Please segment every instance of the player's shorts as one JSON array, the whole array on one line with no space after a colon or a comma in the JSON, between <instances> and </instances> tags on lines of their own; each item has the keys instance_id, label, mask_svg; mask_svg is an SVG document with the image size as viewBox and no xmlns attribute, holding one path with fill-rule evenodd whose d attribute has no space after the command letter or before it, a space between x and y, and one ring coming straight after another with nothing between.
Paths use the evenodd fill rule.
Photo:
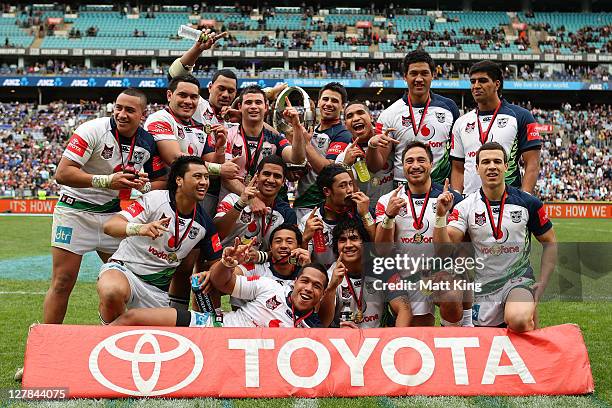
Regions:
<instances>
[{"instance_id":1,"label":"player's shorts","mask_svg":"<svg viewBox=\"0 0 612 408\"><path fill-rule=\"evenodd\" d=\"M176 327L214 327L215 319L213 313L203 312L199 312L187 310L182 310L177 309L177 316Z\"/></svg>"},{"instance_id":2,"label":"player's shorts","mask_svg":"<svg viewBox=\"0 0 612 408\"><path fill-rule=\"evenodd\" d=\"M53 222L51 234L51 245L79 255L98 250L105 253L111 254L116 251L122 239L112 237L104 233L103 226L105 222L115 215L114 213L95 213L80 211L65 207L56 206L53 215Z\"/></svg>"},{"instance_id":3,"label":"player's shorts","mask_svg":"<svg viewBox=\"0 0 612 408\"><path fill-rule=\"evenodd\" d=\"M432 314L432 316L435 312L435 306L431 294L425 293L423 291L416 289L418 290L408 290L407 292L410 303L411 311L412 315L417 316Z\"/></svg>"},{"instance_id":4,"label":"player's shorts","mask_svg":"<svg viewBox=\"0 0 612 408\"><path fill-rule=\"evenodd\" d=\"M120 271L127 278L130 288L130 297L127 305L128 309L137 308L147 308L168 307L170 302L168 293L152 285L146 283L137 276L125 265L117 261L113 260L102 265L99 274L98 279L107 271L112 269Z\"/></svg>"},{"instance_id":5,"label":"player's shorts","mask_svg":"<svg viewBox=\"0 0 612 408\"><path fill-rule=\"evenodd\" d=\"M483 295L474 294L474 301L472 309L472 318L475 326L496 327L505 323L504 316L505 304L510 291L516 288L524 288L528 290L533 294L531 287L535 282L533 279L526 277L518 277L510 280L501 288L494 292Z\"/></svg>"}]
</instances>

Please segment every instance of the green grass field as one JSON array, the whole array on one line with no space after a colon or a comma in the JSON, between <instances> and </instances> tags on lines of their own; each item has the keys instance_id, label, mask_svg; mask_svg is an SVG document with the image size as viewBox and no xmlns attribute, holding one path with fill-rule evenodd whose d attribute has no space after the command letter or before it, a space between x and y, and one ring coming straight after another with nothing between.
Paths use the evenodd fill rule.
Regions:
<instances>
[{"instance_id":1,"label":"green grass field","mask_svg":"<svg viewBox=\"0 0 612 408\"><path fill-rule=\"evenodd\" d=\"M61 407L109 406L116 407L159 407L163 406L180 407L262 407L271 408L291 406L302 407L359 407L363 406L402 407L556 407L564 406L587 407L607 407L612 405L612 356L609 352L609 342L612 311L610 276L597 279L583 278L583 288L587 293L591 288L599 290L597 301L569 302L551 301L540 304L540 322L543 327L565 323L575 323L581 327L589 352L595 384L594 395L563 397L476 397L472 398L452 397L409 397L397 398L377 397L365 398L283 399L235 400L217 399L169 400L80 400L60 402L41 402L34 405ZM0 344L0 389L20 387L13 380L14 371L23 364L23 357L29 324L42 320L42 302L48 286L48 277L38 271L40 264L50 271L49 243L51 217L0 217L0 321L2 325ZM97 309L98 302L93 280L95 276L95 262L84 265L81 277L72 295L65 322L71 324L98 324ZM568 242L610 242L608 220L553 220L559 241ZM6 406L9 402L0 399L0 406ZM612 245L607 245L608 252L612 255ZM25 406L21 403L10 406Z\"/></svg>"}]
</instances>

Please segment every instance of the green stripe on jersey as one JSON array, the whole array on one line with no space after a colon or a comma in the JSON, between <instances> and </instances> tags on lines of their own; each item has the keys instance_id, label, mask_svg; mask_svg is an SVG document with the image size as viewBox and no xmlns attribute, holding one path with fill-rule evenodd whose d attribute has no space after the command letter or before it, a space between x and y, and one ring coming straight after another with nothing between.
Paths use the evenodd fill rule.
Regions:
<instances>
[{"instance_id":1,"label":"green stripe on jersey","mask_svg":"<svg viewBox=\"0 0 612 408\"><path fill-rule=\"evenodd\" d=\"M170 283L175 271L175 268L168 268L153 274L144 275L134 274L139 278L146 283L154 286L164 291L168 290Z\"/></svg>"},{"instance_id":2,"label":"green stripe on jersey","mask_svg":"<svg viewBox=\"0 0 612 408\"><path fill-rule=\"evenodd\" d=\"M81 211L97 213L115 213L121 211L120 203L120 199L114 199L104 204L94 204L83 201L76 200L71 206L66 203L58 200L57 206L62 207L69 208Z\"/></svg>"},{"instance_id":3,"label":"green stripe on jersey","mask_svg":"<svg viewBox=\"0 0 612 408\"><path fill-rule=\"evenodd\" d=\"M320 204L323 200L323 196L317 184L313 184L301 195L295 199L294 204L293 203L294 208L313 208Z\"/></svg>"},{"instance_id":4,"label":"green stripe on jersey","mask_svg":"<svg viewBox=\"0 0 612 408\"><path fill-rule=\"evenodd\" d=\"M450 177L451 167L449 151L448 149L445 149L445 153L435 165L431 173L431 177L433 181L439 184L444 185L446 178Z\"/></svg>"}]
</instances>

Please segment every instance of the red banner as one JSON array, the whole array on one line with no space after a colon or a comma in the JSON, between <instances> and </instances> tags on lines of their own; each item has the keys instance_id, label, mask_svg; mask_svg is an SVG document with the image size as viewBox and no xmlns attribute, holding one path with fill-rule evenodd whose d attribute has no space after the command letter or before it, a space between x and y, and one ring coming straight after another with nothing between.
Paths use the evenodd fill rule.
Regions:
<instances>
[{"instance_id":1,"label":"red banner","mask_svg":"<svg viewBox=\"0 0 612 408\"><path fill-rule=\"evenodd\" d=\"M494 328L422 328L353 330L349 329L282 329L119 327L53 325L37 325L32 328L27 341L23 387L68 388L69 398L109 398L130 396L197 397L330 397L430 395L506 395L510 396L580 394L592 392L594 387L587 351L579 327L567 324L520 334Z\"/></svg>"},{"instance_id":2,"label":"red banner","mask_svg":"<svg viewBox=\"0 0 612 408\"><path fill-rule=\"evenodd\" d=\"M30 214L52 214L58 199L37 200L39 199L0 199L0 213Z\"/></svg>"},{"instance_id":3,"label":"red banner","mask_svg":"<svg viewBox=\"0 0 612 408\"><path fill-rule=\"evenodd\" d=\"M591 203L545 203L544 207L549 218L602 218L600 219L612 218L612 204L595 202Z\"/></svg>"}]
</instances>

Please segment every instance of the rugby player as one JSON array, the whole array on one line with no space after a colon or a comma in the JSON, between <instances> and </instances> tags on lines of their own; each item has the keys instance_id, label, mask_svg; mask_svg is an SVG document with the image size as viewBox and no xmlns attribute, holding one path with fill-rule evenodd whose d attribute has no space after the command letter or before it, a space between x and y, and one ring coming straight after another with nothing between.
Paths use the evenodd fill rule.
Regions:
<instances>
[{"instance_id":1,"label":"rugby player","mask_svg":"<svg viewBox=\"0 0 612 408\"><path fill-rule=\"evenodd\" d=\"M403 170L407 183L382 197L377 203L376 212L377 229L375 243L386 244L390 248L390 244L397 243L399 251L432 257L436 255L432 244L434 228L436 203L444 188L432 180L433 154L429 145L419 141L412 141L407 144L403 154ZM450 290L444 293L434 292L432 297L420 290L411 290L407 292L410 302L412 315L410 325L415 326L434 326L434 302L439 304L442 326L459 325L464 315L462 308L462 291ZM399 272L399 278L423 281L425 273L432 272L422 270ZM450 279L447 273L441 271L435 274L437 279ZM455 205L462 200L462 196L452 190ZM471 318L471 310L465 310L466 319ZM379 250L386 249L377 244Z\"/></svg>"},{"instance_id":2,"label":"rugby player","mask_svg":"<svg viewBox=\"0 0 612 408\"><path fill-rule=\"evenodd\" d=\"M434 70L434 62L429 54L422 50L415 50L406 55L403 62L404 76L408 89L404 95L380 114L376 126L377 131L380 135L371 139L367 157L368 168L375 173L383 168L390 154L394 159L394 181L398 183L406 181L403 171L402 155L407 144L411 141L417 140L430 145L433 153L433 166L431 174L433 181L443 183L450 173L449 150L450 137L453 124L460 116L456 103L450 99L434 93L430 91Z\"/></svg>"},{"instance_id":3,"label":"rugby player","mask_svg":"<svg viewBox=\"0 0 612 408\"><path fill-rule=\"evenodd\" d=\"M168 291L172 277L179 266L190 275L200 250L204 252L203 257L211 262L221 257L221 245L213 222L197 203L204 198L209 183L207 169L203 160L196 156L181 156L172 164L167 185L168 190L158 190L142 195L126 209L104 223L104 233L116 238L125 238L110 259L101 268L97 284L97 289L100 300L99 310L102 323L110 323L123 313L126 308L168 306L170 301Z\"/></svg>"},{"instance_id":4,"label":"rugby player","mask_svg":"<svg viewBox=\"0 0 612 408\"><path fill-rule=\"evenodd\" d=\"M360 159L365 161L365 156L368 149L368 142L375 134L372 116L367 106L363 103L359 101L348 102L344 112L345 126L352 136L352 143L347 146L336 158L336 163L340 163L350 167L354 166L356 160ZM373 203L377 202L380 197L393 189L393 158L390 156L381 170L377 172L372 172L370 180L363 182L360 181L355 169L351 169L354 181L359 190L365 193Z\"/></svg>"},{"instance_id":5,"label":"rugby player","mask_svg":"<svg viewBox=\"0 0 612 408\"><path fill-rule=\"evenodd\" d=\"M69 297L76 281L83 254L96 250L104 263L118 247L120 240L103 234L103 224L120 210L120 199L129 199L132 188L144 192L165 186L165 169L152 136L139 125L145 114L147 99L141 91L129 88L120 93L115 102L112 116L88 121L79 126L71 137L59 163L56 174L56 181L62 186L58 203L54 210L51 242L52 248L53 270L50 286L43 304L43 323L62 323L65 315Z\"/></svg>"},{"instance_id":6,"label":"rugby player","mask_svg":"<svg viewBox=\"0 0 612 408\"><path fill-rule=\"evenodd\" d=\"M248 262L250 245L240 245L237 237L233 247L224 248L221 262L216 263L210 270L210 280L216 289L233 297L244 300L245 304L240 309L223 314L223 327L295 327L306 328L323 327L315 310L319 305L328 282L327 271L319 264L305 264L297 275L293 286L281 284L268 277L242 276L233 272L239 264ZM206 327L213 326L213 318L211 314L172 308L158 308L154 309L131 309L114 321L112 325L136 325Z\"/></svg>"},{"instance_id":7,"label":"rugby player","mask_svg":"<svg viewBox=\"0 0 612 408\"><path fill-rule=\"evenodd\" d=\"M475 283L480 286L475 288L473 311L473 323L478 326L506 326L517 333L535 329L536 305L543 293L555 266L557 250L555 233L541 201L533 196L505 183L504 176L508 169L508 155L504 147L496 142L487 142L479 148L476 155L476 167L483 186L455 206L455 211L447 226L447 213L453 207L454 196L446 190L438 197L434 233L434 243L460 243L466 233L470 235L476 256L481 259L485 268L476 268ZM536 281L529 260L532 233L543 245L540 278Z\"/></svg>"},{"instance_id":8,"label":"rugby player","mask_svg":"<svg viewBox=\"0 0 612 408\"><path fill-rule=\"evenodd\" d=\"M331 278L319 313L324 326L328 326L333 320L333 326L338 327L363 328L377 328L381 326L387 302L396 315L396 327L405 327L409 325L410 319L410 305L408 300L401 291L389 291L383 286L377 287L376 282L381 283L385 282L385 276L378 276L368 273L369 262L367 244L371 242L369 235L361 223L355 219L344 218L333 228L333 250L338 259L328 270L328 274ZM341 315L351 312L349 317Z\"/></svg>"},{"instance_id":9,"label":"rugby player","mask_svg":"<svg viewBox=\"0 0 612 408\"><path fill-rule=\"evenodd\" d=\"M308 172L299 180L294 207L300 219L321 203L324 199L318 186L315 182L322 169L329 164L334 163L339 153L343 151L351 143L351 134L341 122L341 115L343 107L347 100L347 91L339 82L331 82L319 89L317 107L320 111L320 122L315 128L311 139L306 148L306 156L308 163Z\"/></svg>"},{"instance_id":10,"label":"rugby player","mask_svg":"<svg viewBox=\"0 0 612 408\"><path fill-rule=\"evenodd\" d=\"M287 168L283 159L275 155L264 157L257 165L257 171L249 184L239 196L233 193L227 194L219 204L214 218L214 222L221 238L223 247L233 244L234 238L239 237L244 245L257 236L257 249L267 251L270 246L271 232L282 223L298 224L295 212L286 201L281 200L278 196L279 192L284 185ZM255 213L251 206L253 199L257 199L264 204L266 209L264 213Z\"/></svg>"},{"instance_id":11,"label":"rugby player","mask_svg":"<svg viewBox=\"0 0 612 408\"><path fill-rule=\"evenodd\" d=\"M505 182L532 195L540 170L540 152L542 141L537 129L537 122L528 110L508 102L500 96L503 86L503 73L501 67L494 62L485 60L474 64L470 69L471 92L478 107L460 117L453 127L453 137L451 143L451 156L452 164L451 187L465 195L473 193L480 188L481 183L475 157L478 150L483 144L493 141L501 144L509 155L508 166L505 177ZM524 165L524 175L522 181L518 162L522 158Z\"/></svg>"},{"instance_id":12,"label":"rugby player","mask_svg":"<svg viewBox=\"0 0 612 408\"><path fill-rule=\"evenodd\" d=\"M302 218L299 223L299 227L303 234L303 247L308 248L314 262L322 263L328 269L336 260L332 247L332 228L344 217L354 218L363 224L371 239L375 237L375 223L369 208L370 198L362 192L355 190L353 180L347 169L341 165L334 163L324 167L318 175L316 184L321 188L325 200ZM321 230L325 247L324 251L318 252L313 242L313 236Z\"/></svg>"}]
</instances>

